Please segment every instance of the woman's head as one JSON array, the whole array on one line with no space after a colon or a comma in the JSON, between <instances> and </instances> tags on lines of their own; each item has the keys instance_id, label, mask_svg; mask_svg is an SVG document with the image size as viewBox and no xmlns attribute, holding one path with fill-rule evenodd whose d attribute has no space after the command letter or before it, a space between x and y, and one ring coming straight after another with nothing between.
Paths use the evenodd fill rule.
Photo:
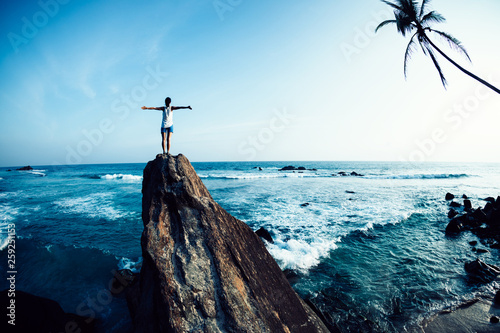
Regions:
<instances>
[{"instance_id":1,"label":"woman's head","mask_svg":"<svg viewBox=\"0 0 500 333\"><path fill-rule=\"evenodd\" d=\"M168 96L165 100L165 104L166 106L170 106L171 100L170 96L169 98Z\"/></svg>"}]
</instances>

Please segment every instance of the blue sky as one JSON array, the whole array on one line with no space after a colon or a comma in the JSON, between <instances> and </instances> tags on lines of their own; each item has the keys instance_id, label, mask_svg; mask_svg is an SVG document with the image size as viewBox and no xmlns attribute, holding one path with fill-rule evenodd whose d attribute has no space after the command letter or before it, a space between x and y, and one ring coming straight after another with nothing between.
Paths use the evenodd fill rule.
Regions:
<instances>
[{"instance_id":1,"label":"blue sky","mask_svg":"<svg viewBox=\"0 0 500 333\"><path fill-rule=\"evenodd\" d=\"M160 135L161 112L141 111L140 106L161 106L166 96L171 96L174 105L191 105L194 110L176 110L172 154L183 153L192 161L299 160L380 160L500 162L498 151L500 114L500 98L440 59L450 84L447 90L443 88L431 61L420 53L414 54L406 81L403 74L403 56L408 40L397 34L395 27L385 27L376 36L373 32L376 25L391 14L389 8L378 0L251 1L247 0L113 1L42 0L11 2L2 5L1 22L0 64L2 75L0 83L0 166L99 163L145 162L161 152ZM500 85L499 0L434 0L431 7L447 17L447 22L435 27L452 34L463 42L474 62L469 64L452 51L447 52L476 74Z\"/></svg>"}]
</instances>

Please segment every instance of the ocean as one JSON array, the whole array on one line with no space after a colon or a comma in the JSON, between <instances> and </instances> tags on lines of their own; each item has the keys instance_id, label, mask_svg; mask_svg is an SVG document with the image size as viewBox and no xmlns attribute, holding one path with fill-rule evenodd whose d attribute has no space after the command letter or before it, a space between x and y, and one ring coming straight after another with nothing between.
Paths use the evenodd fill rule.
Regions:
<instances>
[{"instance_id":1,"label":"ocean","mask_svg":"<svg viewBox=\"0 0 500 333\"><path fill-rule=\"evenodd\" d=\"M348 321L365 318L374 323L377 330L388 332L415 331L422 320L437 311L499 288L498 283L476 284L468 281L463 264L478 257L490 264L500 265L500 250L490 249L489 253L477 254L468 242L480 239L468 232L454 237L445 235L449 207L444 195L449 192L459 197L466 193L474 207L485 206L484 198L500 196L500 164L457 163L351 162L193 162L193 166L213 197L223 208L255 230L265 227L274 238L274 244L265 244L282 269L292 269L296 274L292 286L304 298L311 299L323 312L341 317ZM143 164L125 164L37 166L32 171L0 170L0 275L6 277L8 229L14 225L16 234L16 289L57 301L65 311L94 317L98 332L129 332L132 326L124 294L111 297L106 291L115 270L127 268L138 273L142 262L140 240L143 227L141 212ZM304 171L278 171L288 165L305 167ZM0 290L8 288L8 281L1 277ZM351 175L353 171L364 176Z\"/></svg>"}]
</instances>

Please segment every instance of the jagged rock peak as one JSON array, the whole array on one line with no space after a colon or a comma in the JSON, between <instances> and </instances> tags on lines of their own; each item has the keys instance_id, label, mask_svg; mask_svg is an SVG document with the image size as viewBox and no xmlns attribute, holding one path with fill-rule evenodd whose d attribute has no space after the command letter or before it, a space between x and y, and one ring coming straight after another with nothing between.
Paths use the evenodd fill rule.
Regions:
<instances>
[{"instance_id":1,"label":"jagged rock peak","mask_svg":"<svg viewBox=\"0 0 500 333\"><path fill-rule=\"evenodd\" d=\"M136 332L329 332L315 313L302 301L289 284L284 275L259 238L246 224L230 215L215 202L185 156L158 155L154 161L149 162L144 170L143 187L143 215L144 229L141 241L143 256L143 264L138 282L130 291L127 297Z\"/></svg>"}]
</instances>

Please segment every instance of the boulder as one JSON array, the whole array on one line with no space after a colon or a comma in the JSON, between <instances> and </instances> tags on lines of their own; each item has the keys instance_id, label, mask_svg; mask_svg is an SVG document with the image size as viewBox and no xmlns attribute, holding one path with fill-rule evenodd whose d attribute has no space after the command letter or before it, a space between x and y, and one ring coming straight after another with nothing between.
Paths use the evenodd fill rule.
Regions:
<instances>
[{"instance_id":1,"label":"boulder","mask_svg":"<svg viewBox=\"0 0 500 333\"><path fill-rule=\"evenodd\" d=\"M464 199L468 199L468 196L465 194L463 194L462 197Z\"/></svg>"},{"instance_id":2,"label":"boulder","mask_svg":"<svg viewBox=\"0 0 500 333\"><path fill-rule=\"evenodd\" d=\"M260 239L246 224L227 213L212 197L185 156L158 155L154 161L150 161L144 170L143 183L143 209L142 216L144 227L141 240L143 263L138 281L132 286L135 297L129 297L129 307L136 332L329 332L321 320L292 289L285 276Z\"/></svg>"},{"instance_id":3,"label":"boulder","mask_svg":"<svg viewBox=\"0 0 500 333\"><path fill-rule=\"evenodd\" d=\"M304 203L300 205L302 207L306 207L310 205L310 203Z\"/></svg>"},{"instance_id":4,"label":"boulder","mask_svg":"<svg viewBox=\"0 0 500 333\"><path fill-rule=\"evenodd\" d=\"M463 229L463 225L462 218L458 217L454 217L449 223L446 228L446 233L458 233L462 231Z\"/></svg>"},{"instance_id":5,"label":"boulder","mask_svg":"<svg viewBox=\"0 0 500 333\"><path fill-rule=\"evenodd\" d=\"M496 293L495 297L494 298L493 302L496 306L500 306L500 291L499 289Z\"/></svg>"},{"instance_id":6,"label":"boulder","mask_svg":"<svg viewBox=\"0 0 500 333\"><path fill-rule=\"evenodd\" d=\"M448 192L445 196L445 200L450 201L448 200L453 200L455 197L453 194L449 193Z\"/></svg>"},{"instance_id":7,"label":"boulder","mask_svg":"<svg viewBox=\"0 0 500 333\"><path fill-rule=\"evenodd\" d=\"M298 169L294 166L286 166L278 170L281 171L291 171L296 170Z\"/></svg>"},{"instance_id":8,"label":"boulder","mask_svg":"<svg viewBox=\"0 0 500 333\"><path fill-rule=\"evenodd\" d=\"M449 205L451 206L449 207L460 208L461 206L461 204L457 202L453 201L451 201Z\"/></svg>"},{"instance_id":9,"label":"boulder","mask_svg":"<svg viewBox=\"0 0 500 333\"><path fill-rule=\"evenodd\" d=\"M472 209L472 205L470 200L466 199L464 201L464 208L468 210Z\"/></svg>"},{"instance_id":10,"label":"boulder","mask_svg":"<svg viewBox=\"0 0 500 333\"><path fill-rule=\"evenodd\" d=\"M492 197L488 197L484 199L483 200L488 202L492 204L496 203L495 202L495 199Z\"/></svg>"},{"instance_id":11,"label":"boulder","mask_svg":"<svg viewBox=\"0 0 500 333\"><path fill-rule=\"evenodd\" d=\"M297 170L302 171L306 171L306 168L302 166L301 166L297 168Z\"/></svg>"},{"instance_id":12,"label":"boulder","mask_svg":"<svg viewBox=\"0 0 500 333\"><path fill-rule=\"evenodd\" d=\"M262 227L256 231L257 236L264 239L270 243L274 243L274 241L271 235L268 230L263 227Z\"/></svg>"},{"instance_id":13,"label":"boulder","mask_svg":"<svg viewBox=\"0 0 500 333\"><path fill-rule=\"evenodd\" d=\"M449 210L448 214L448 218L452 219L453 218L458 215L458 212L454 209L453 208Z\"/></svg>"},{"instance_id":14,"label":"boulder","mask_svg":"<svg viewBox=\"0 0 500 333\"><path fill-rule=\"evenodd\" d=\"M25 166L17 169L15 170L22 171L30 171L34 169L32 167L28 165L29 166Z\"/></svg>"},{"instance_id":15,"label":"boulder","mask_svg":"<svg viewBox=\"0 0 500 333\"><path fill-rule=\"evenodd\" d=\"M477 260L467 263L465 263L464 267L466 272L467 272L470 279L476 282L488 283L494 280L496 276L500 275L500 268L496 266L487 264L479 259L475 259Z\"/></svg>"}]
</instances>

